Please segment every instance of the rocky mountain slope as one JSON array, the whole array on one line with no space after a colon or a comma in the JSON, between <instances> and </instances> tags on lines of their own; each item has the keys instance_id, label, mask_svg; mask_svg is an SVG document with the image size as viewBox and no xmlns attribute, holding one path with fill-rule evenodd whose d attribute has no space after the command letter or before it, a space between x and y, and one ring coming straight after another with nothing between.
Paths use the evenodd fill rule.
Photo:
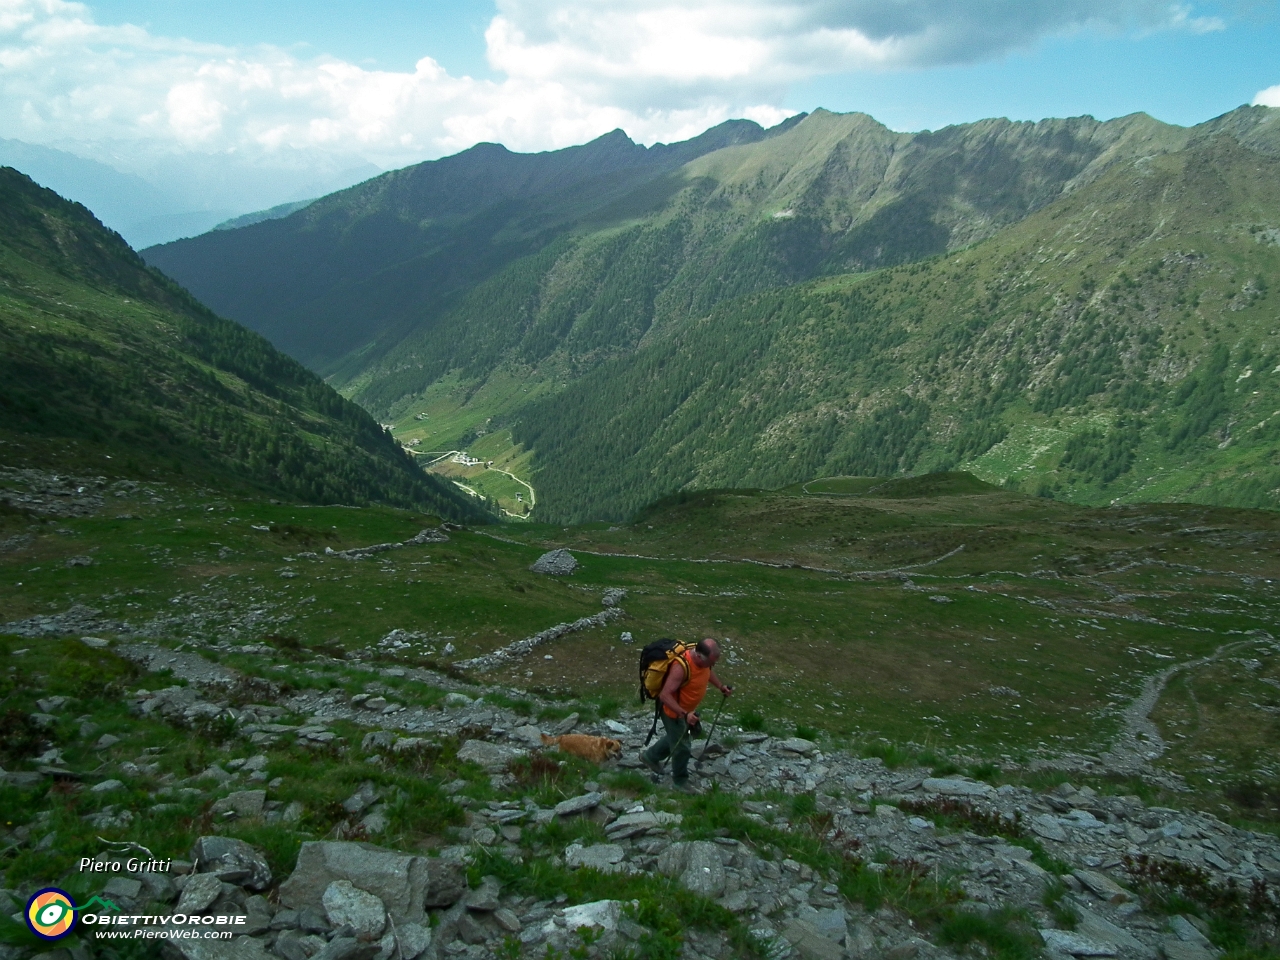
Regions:
<instances>
[{"instance_id":1,"label":"rocky mountain slope","mask_svg":"<svg viewBox=\"0 0 1280 960\"><path fill-rule=\"evenodd\" d=\"M424 475L370 416L257 335L211 313L163 276L147 267L119 236L104 228L84 207L66 201L10 168L0 168L0 391L6 466L53 464L65 469L183 472L217 483L236 482L314 502L365 503L378 500L435 511L454 518L483 516L481 509L450 486Z\"/></svg>"},{"instance_id":2,"label":"rocky mountain slope","mask_svg":"<svg viewBox=\"0 0 1280 960\"><path fill-rule=\"evenodd\" d=\"M103 802L86 817L92 829L127 836L137 817L200 807L218 824L159 872L121 867L110 851L96 855L103 868L82 888L106 896L121 914L153 916L155 929L182 930L170 917L195 915L235 936L232 955L249 960L308 957L397 958L579 956L718 958L955 958L977 949L997 957L1116 956L1133 960L1213 960L1223 948L1261 947L1277 934L1280 844L1274 836L1234 828L1211 815L1147 805L1136 795L1104 795L1059 777L1048 790L1001 784L853 755L838 745L731 728L694 768L700 797L673 796L636 771L647 715L583 722L577 713L543 724L501 705L510 693L500 687L478 687L418 668L386 671L437 697L431 708L397 702L396 691L374 681L361 693L307 691L288 694L193 655L153 646L92 640L74 659L101 660L113 674L129 663L181 679L178 687L149 683L125 699L134 720L97 739L98 768L82 776L55 751L38 771L4 774L9 789L80 779ZM164 773L152 749L131 760L144 726L199 731L219 721L233 733L186 778ZM425 856L396 839L408 797L398 782L414 772L426 782L446 843ZM333 813L281 798L298 793L290 751L351 785ZM622 738L623 759L601 767L543 748L546 731ZM285 857L276 846L236 838L302 830L317 817L336 820L326 839L304 841ZM46 812L8 833L7 851L37 851L56 821ZM81 952L112 957L96 928L113 918L102 908L81 918ZM39 699L40 721L50 728L75 708L66 696ZM192 960L210 955L199 942L174 938L163 955ZM0 892L9 913L29 895L28 882ZM226 693L256 683L254 704L245 707ZM298 670L288 659L276 659L275 672Z\"/></svg>"},{"instance_id":3,"label":"rocky mountain slope","mask_svg":"<svg viewBox=\"0 0 1280 960\"><path fill-rule=\"evenodd\" d=\"M676 495L629 526L426 526L416 511L291 504L186 480L150 481L0 470L0 958L134 960L160 945L96 935L175 928L181 915L232 935L214 958L536 957L729 958L910 958L1114 956L1136 959L1274 958L1277 942L1280 650L1274 638L1280 521L1274 512L1173 505L1088 509L997 490L963 475L803 484L781 494L744 491ZM721 676L736 686L695 775L703 794L675 794L636 764L652 714L635 704L636 651L651 638L722 637ZM36 944L22 920L28 897L52 885L85 907L72 939ZM622 757L602 765L546 747L542 733L616 737ZM171 939L162 956L204 960L209 941Z\"/></svg>"}]
</instances>

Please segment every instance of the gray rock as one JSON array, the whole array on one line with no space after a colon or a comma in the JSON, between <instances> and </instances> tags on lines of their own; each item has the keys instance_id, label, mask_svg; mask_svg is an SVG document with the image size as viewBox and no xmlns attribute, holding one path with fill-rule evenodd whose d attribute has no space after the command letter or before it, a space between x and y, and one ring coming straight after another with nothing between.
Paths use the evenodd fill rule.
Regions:
<instances>
[{"instance_id":1,"label":"gray rock","mask_svg":"<svg viewBox=\"0 0 1280 960\"><path fill-rule=\"evenodd\" d=\"M227 813L233 813L240 818L254 818L263 816L266 794L266 790L246 790L232 793L214 803L210 811L215 815L223 815Z\"/></svg>"},{"instance_id":2,"label":"gray rock","mask_svg":"<svg viewBox=\"0 0 1280 960\"><path fill-rule=\"evenodd\" d=\"M177 890L174 881L168 873L149 871L139 876L149 898L160 903L170 903L177 895Z\"/></svg>"},{"instance_id":3,"label":"gray rock","mask_svg":"<svg viewBox=\"0 0 1280 960\"><path fill-rule=\"evenodd\" d=\"M578 725L580 717L579 713L573 712L552 726L550 732L554 736L558 736L569 733Z\"/></svg>"},{"instance_id":4,"label":"gray rock","mask_svg":"<svg viewBox=\"0 0 1280 960\"><path fill-rule=\"evenodd\" d=\"M322 904L328 919L337 929L349 925L355 932L358 939L365 940L377 939L381 936L386 925L386 910L381 899L374 895L356 887L348 880L335 880L327 886L322 896Z\"/></svg>"},{"instance_id":5,"label":"gray rock","mask_svg":"<svg viewBox=\"0 0 1280 960\"><path fill-rule=\"evenodd\" d=\"M298 912L298 926L303 932L325 934L332 930L332 926L323 912L322 907L314 906L307 906Z\"/></svg>"},{"instance_id":6,"label":"gray rock","mask_svg":"<svg viewBox=\"0 0 1280 960\"><path fill-rule=\"evenodd\" d=\"M795 737L779 741L778 746L786 751L807 756L813 752L816 747L815 743L810 740Z\"/></svg>"},{"instance_id":7,"label":"gray rock","mask_svg":"<svg viewBox=\"0 0 1280 960\"><path fill-rule=\"evenodd\" d=\"M1032 817L1029 824L1031 831L1040 837L1058 842L1066 842L1068 838L1066 833L1060 822L1055 817L1045 814L1041 814Z\"/></svg>"},{"instance_id":8,"label":"gray rock","mask_svg":"<svg viewBox=\"0 0 1280 960\"><path fill-rule=\"evenodd\" d=\"M615 900L601 900L577 905L563 909L562 917L566 929L575 930L583 926L611 931L617 930L622 914L622 902Z\"/></svg>"},{"instance_id":9,"label":"gray rock","mask_svg":"<svg viewBox=\"0 0 1280 960\"><path fill-rule=\"evenodd\" d=\"M1180 837L1184 830L1184 826L1179 820L1175 820L1149 832L1144 843L1150 845L1162 840Z\"/></svg>"},{"instance_id":10,"label":"gray rock","mask_svg":"<svg viewBox=\"0 0 1280 960\"><path fill-rule=\"evenodd\" d=\"M512 910L505 908L499 908L492 913L493 919L502 930L510 934L517 934L522 930L522 925L519 919Z\"/></svg>"},{"instance_id":11,"label":"gray rock","mask_svg":"<svg viewBox=\"0 0 1280 960\"><path fill-rule=\"evenodd\" d=\"M270 929L273 918L273 911L269 902L266 898L260 895L255 895L247 898L245 906L246 923L244 933L253 936L264 933Z\"/></svg>"},{"instance_id":12,"label":"gray rock","mask_svg":"<svg viewBox=\"0 0 1280 960\"><path fill-rule=\"evenodd\" d=\"M359 787L355 793L341 804L347 813L355 815L362 813L379 799L379 795L371 781L364 781Z\"/></svg>"},{"instance_id":13,"label":"gray rock","mask_svg":"<svg viewBox=\"0 0 1280 960\"><path fill-rule=\"evenodd\" d=\"M510 747L481 740L474 739L466 741L458 751L457 756L459 760L475 763L490 772L502 771L513 760L525 753Z\"/></svg>"},{"instance_id":14,"label":"gray rock","mask_svg":"<svg viewBox=\"0 0 1280 960\"><path fill-rule=\"evenodd\" d=\"M797 912L797 917L804 920L824 936L837 943L843 942L848 932L848 920L846 912L842 907L818 910L803 904Z\"/></svg>"},{"instance_id":15,"label":"gray rock","mask_svg":"<svg viewBox=\"0 0 1280 960\"><path fill-rule=\"evenodd\" d=\"M124 783L117 779L108 779L97 784L90 788L90 793L103 793L110 792L124 788Z\"/></svg>"},{"instance_id":16,"label":"gray rock","mask_svg":"<svg viewBox=\"0 0 1280 960\"><path fill-rule=\"evenodd\" d=\"M396 741L396 735L390 731L378 730L366 734L361 741L361 749L366 752L370 752L379 749L391 748Z\"/></svg>"},{"instance_id":17,"label":"gray rock","mask_svg":"<svg viewBox=\"0 0 1280 960\"><path fill-rule=\"evenodd\" d=\"M1161 946L1161 950L1166 960L1212 960L1219 955L1217 951L1198 944L1181 940L1165 940Z\"/></svg>"},{"instance_id":18,"label":"gray rock","mask_svg":"<svg viewBox=\"0 0 1280 960\"><path fill-rule=\"evenodd\" d=\"M930 944L918 938L913 938L902 943L897 944L885 950L883 955L885 960L910 960L920 954L923 948L926 952Z\"/></svg>"},{"instance_id":19,"label":"gray rock","mask_svg":"<svg viewBox=\"0 0 1280 960\"><path fill-rule=\"evenodd\" d=\"M527 744L533 747L538 747L542 746L542 732L536 725L528 724L524 724L510 731L509 736L514 739Z\"/></svg>"},{"instance_id":20,"label":"gray rock","mask_svg":"<svg viewBox=\"0 0 1280 960\"><path fill-rule=\"evenodd\" d=\"M844 952L839 945L824 935L809 922L799 919L792 919L783 930L783 935L805 960L843 960Z\"/></svg>"},{"instance_id":21,"label":"gray rock","mask_svg":"<svg viewBox=\"0 0 1280 960\"><path fill-rule=\"evenodd\" d=\"M197 839L191 851L191 858L198 873L213 873L221 880L256 891L264 890L271 885L272 879L270 868L262 854L246 842L233 838L218 836L205 836Z\"/></svg>"},{"instance_id":22,"label":"gray rock","mask_svg":"<svg viewBox=\"0 0 1280 960\"><path fill-rule=\"evenodd\" d=\"M621 872L625 854L624 848L617 844L598 844L587 847L573 844L564 851L565 865L570 868L591 868L607 873Z\"/></svg>"},{"instance_id":23,"label":"gray rock","mask_svg":"<svg viewBox=\"0 0 1280 960\"><path fill-rule=\"evenodd\" d=\"M1113 945L1128 954L1144 957L1154 957L1154 950L1125 930L1082 906L1078 908L1079 918L1076 928L1077 933L1095 942Z\"/></svg>"},{"instance_id":24,"label":"gray rock","mask_svg":"<svg viewBox=\"0 0 1280 960\"><path fill-rule=\"evenodd\" d=\"M565 817L582 813L595 807L603 800L605 794L598 792L590 792L585 794L559 802L554 809L554 813L558 816Z\"/></svg>"},{"instance_id":25,"label":"gray rock","mask_svg":"<svg viewBox=\"0 0 1280 960\"><path fill-rule=\"evenodd\" d=\"M428 950L432 942L432 932L430 928L416 923L409 923L396 926L393 935L396 939L399 954L390 955L398 960L400 956L405 960L413 960Z\"/></svg>"},{"instance_id":26,"label":"gray rock","mask_svg":"<svg viewBox=\"0 0 1280 960\"><path fill-rule=\"evenodd\" d=\"M1179 940L1190 943L1197 944L1207 949L1212 949L1212 945L1208 938L1183 915L1175 915L1169 919L1169 926Z\"/></svg>"},{"instance_id":27,"label":"gray rock","mask_svg":"<svg viewBox=\"0 0 1280 960\"><path fill-rule=\"evenodd\" d=\"M296 929L290 929L282 932L277 938L274 945L274 952L286 960L306 960L323 949L326 941L321 937L314 934L308 934Z\"/></svg>"},{"instance_id":28,"label":"gray rock","mask_svg":"<svg viewBox=\"0 0 1280 960\"><path fill-rule=\"evenodd\" d=\"M108 898L119 898L136 899L141 891L143 883L137 879L117 876L109 879L103 890L103 895Z\"/></svg>"},{"instance_id":29,"label":"gray rock","mask_svg":"<svg viewBox=\"0 0 1280 960\"><path fill-rule=\"evenodd\" d=\"M474 945L483 943L487 938L485 928L469 914L464 914L458 918L456 922L457 934L465 943Z\"/></svg>"},{"instance_id":30,"label":"gray rock","mask_svg":"<svg viewBox=\"0 0 1280 960\"><path fill-rule=\"evenodd\" d=\"M678 877L680 884L692 892L713 899L724 892L726 879L723 861L716 844L707 841L675 842L658 857L657 870L665 875Z\"/></svg>"},{"instance_id":31,"label":"gray rock","mask_svg":"<svg viewBox=\"0 0 1280 960\"><path fill-rule=\"evenodd\" d=\"M490 913L499 908L500 902L498 898L500 891L500 885L496 878L490 876L484 878L480 886L467 894L462 901L468 911Z\"/></svg>"},{"instance_id":32,"label":"gray rock","mask_svg":"<svg viewBox=\"0 0 1280 960\"><path fill-rule=\"evenodd\" d=\"M995 788L988 784L982 782L953 778L928 778L923 781L922 786L925 791L950 796L977 797L989 797L995 795Z\"/></svg>"},{"instance_id":33,"label":"gray rock","mask_svg":"<svg viewBox=\"0 0 1280 960\"><path fill-rule=\"evenodd\" d=\"M120 738L110 734L103 734L94 745L94 750L102 750L107 749L120 742Z\"/></svg>"},{"instance_id":34,"label":"gray rock","mask_svg":"<svg viewBox=\"0 0 1280 960\"><path fill-rule=\"evenodd\" d=\"M188 877L175 909L177 913L190 914L203 912L221 895L223 882L213 873L202 873Z\"/></svg>"},{"instance_id":35,"label":"gray rock","mask_svg":"<svg viewBox=\"0 0 1280 960\"><path fill-rule=\"evenodd\" d=\"M1054 929L1043 929L1039 931L1048 949L1053 952L1075 956L1094 957L1102 957L1115 956L1119 952L1115 944L1099 942L1074 932Z\"/></svg>"},{"instance_id":36,"label":"gray rock","mask_svg":"<svg viewBox=\"0 0 1280 960\"><path fill-rule=\"evenodd\" d=\"M161 941L160 956L166 960L275 960L261 941L249 936L238 936L229 941L224 940L168 939Z\"/></svg>"},{"instance_id":37,"label":"gray rock","mask_svg":"<svg viewBox=\"0 0 1280 960\"><path fill-rule=\"evenodd\" d=\"M303 842L295 870L279 889L280 903L289 908L319 907L324 890L335 880L348 880L355 886L379 898L396 924L423 923L425 907L449 906L466 892L465 867L458 862L412 855L360 843L328 841Z\"/></svg>"},{"instance_id":38,"label":"gray rock","mask_svg":"<svg viewBox=\"0 0 1280 960\"><path fill-rule=\"evenodd\" d=\"M386 831L389 825L389 819L382 807L378 807L363 817L360 821L360 826L367 836L376 836Z\"/></svg>"},{"instance_id":39,"label":"gray rock","mask_svg":"<svg viewBox=\"0 0 1280 960\"><path fill-rule=\"evenodd\" d=\"M530 566L530 570L537 573L561 576L573 575L578 566L577 561L567 549L557 549L543 554Z\"/></svg>"},{"instance_id":40,"label":"gray rock","mask_svg":"<svg viewBox=\"0 0 1280 960\"><path fill-rule=\"evenodd\" d=\"M352 937L335 937L310 960L374 960L380 949L379 943L362 942Z\"/></svg>"},{"instance_id":41,"label":"gray rock","mask_svg":"<svg viewBox=\"0 0 1280 960\"><path fill-rule=\"evenodd\" d=\"M1125 903L1134 899L1132 894L1107 876L1098 872L1084 869L1077 869L1072 873L1083 886L1100 899L1115 904Z\"/></svg>"},{"instance_id":42,"label":"gray rock","mask_svg":"<svg viewBox=\"0 0 1280 960\"><path fill-rule=\"evenodd\" d=\"M641 811L636 813L621 816L606 827L606 834L610 840L624 839L636 836L659 825L659 820L653 812L647 811Z\"/></svg>"}]
</instances>

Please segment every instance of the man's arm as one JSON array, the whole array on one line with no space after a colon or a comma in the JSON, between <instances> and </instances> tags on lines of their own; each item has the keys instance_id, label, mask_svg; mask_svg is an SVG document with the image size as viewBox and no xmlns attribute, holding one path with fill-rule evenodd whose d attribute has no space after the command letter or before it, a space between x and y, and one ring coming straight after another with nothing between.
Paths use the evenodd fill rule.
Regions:
<instances>
[{"instance_id":1,"label":"man's arm","mask_svg":"<svg viewBox=\"0 0 1280 960\"><path fill-rule=\"evenodd\" d=\"M679 693L685 679L685 669L683 663L678 660L673 660L672 665L668 670L663 687L659 695L660 700L677 718L686 716L685 712L678 702Z\"/></svg>"},{"instance_id":2,"label":"man's arm","mask_svg":"<svg viewBox=\"0 0 1280 960\"><path fill-rule=\"evenodd\" d=\"M713 670L709 674L709 682L727 697L731 695L732 687L721 682Z\"/></svg>"}]
</instances>

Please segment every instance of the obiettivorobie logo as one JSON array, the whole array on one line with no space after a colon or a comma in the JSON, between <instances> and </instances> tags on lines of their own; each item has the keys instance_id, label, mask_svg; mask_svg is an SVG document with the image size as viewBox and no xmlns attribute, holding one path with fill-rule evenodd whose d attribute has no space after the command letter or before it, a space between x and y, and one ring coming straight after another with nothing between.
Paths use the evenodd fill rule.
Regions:
<instances>
[{"instance_id":1,"label":"obiettivorobie logo","mask_svg":"<svg viewBox=\"0 0 1280 960\"><path fill-rule=\"evenodd\" d=\"M59 940L73 932L79 912L98 904L107 910L119 912L119 908L111 901L95 896L81 906L77 907L71 896L61 889L51 887L38 890L29 900L25 915L28 926L36 936L49 941Z\"/></svg>"}]
</instances>

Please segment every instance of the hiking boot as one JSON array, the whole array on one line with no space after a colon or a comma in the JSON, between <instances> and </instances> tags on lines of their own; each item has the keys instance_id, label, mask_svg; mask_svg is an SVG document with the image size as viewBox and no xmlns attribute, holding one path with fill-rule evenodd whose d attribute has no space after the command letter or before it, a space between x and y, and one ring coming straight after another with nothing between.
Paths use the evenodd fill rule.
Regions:
<instances>
[{"instance_id":1,"label":"hiking boot","mask_svg":"<svg viewBox=\"0 0 1280 960\"><path fill-rule=\"evenodd\" d=\"M686 780L673 783L673 789L679 792L690 795L701 795L701 790L690 782Z\"/></svg>"},{"instance_id":2,"label":"hiking boot","mask_svg":"<svg viewBox=\"0 0 1280 960\"><path fill-rule=\"evenodd\" d=\"M661 765L649 759L646 752L640 753L640 760L644 766L656 776L661 777L664 772Z\"/></svg>"}]
</instances>

